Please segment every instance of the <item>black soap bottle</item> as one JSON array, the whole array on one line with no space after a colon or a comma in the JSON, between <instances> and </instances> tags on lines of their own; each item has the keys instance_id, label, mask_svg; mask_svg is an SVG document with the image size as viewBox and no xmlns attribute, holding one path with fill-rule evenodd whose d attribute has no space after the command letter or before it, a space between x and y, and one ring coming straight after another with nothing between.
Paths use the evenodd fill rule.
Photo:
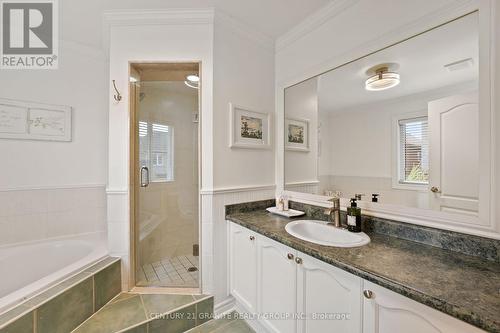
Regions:
<instances>
[{"instance_id":1,"label":"black soap bottle","mask_svg":"<svg viewBox=\"0 0 500 333\"><path fill-rule=\"evenodd\" d=\"M349 201L351 202L350 207L347 208L347 227L348 231L355 232L361 232L361 210L357 205L357 201L354 197Z\"/></svg>"}]
</instances>

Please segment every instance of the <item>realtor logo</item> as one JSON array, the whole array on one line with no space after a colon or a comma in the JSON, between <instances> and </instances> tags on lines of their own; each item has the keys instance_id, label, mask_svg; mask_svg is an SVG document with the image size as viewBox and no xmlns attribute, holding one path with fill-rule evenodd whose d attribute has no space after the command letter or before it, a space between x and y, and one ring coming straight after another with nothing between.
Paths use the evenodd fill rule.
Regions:
<instances>
[{"instance_id":1,"label":"realtor logo","mask_svg":"<svg viewBox=\"0 0 500 333\"><path fill-rule=\"evenodd\" d=\"M58 43L57 28L57 0L32 0L28 2L17 0L0 0L1 34L1 57L0 68L5 69L56 69L58 64L57 43Z\"/></svg>"}]
</instances>

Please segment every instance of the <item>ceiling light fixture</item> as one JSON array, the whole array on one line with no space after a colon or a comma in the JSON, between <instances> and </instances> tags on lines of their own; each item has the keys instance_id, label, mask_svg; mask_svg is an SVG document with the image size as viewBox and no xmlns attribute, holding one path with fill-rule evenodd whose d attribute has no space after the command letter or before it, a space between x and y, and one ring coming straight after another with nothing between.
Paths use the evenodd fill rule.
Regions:
<instances>
[{"instance_id":1,"label":"ceiling light fixture","mask_svg":"<svg viewBox=\"0 0 500 333\"><path fill-rule=\"evenodd\" d=\"M199 80L200 80L198 75L194 74L189 74L191 75L186 76L186 80L190 81L191 82L199 82Z\"/></svg>"},{"instance_id":2,"label":"ceiling light fixture","mask_svg":"<svg viewBox=\"0 0 500 333\"><path fill-rule=\"evenodd\" d=\"M369 91L380 91L384 90L389 89L396 86L400 83L400 75L395 72L389 72L389 67L381 67L375 70L375 75L369 77L365 82L365 89Z\"/></svg>"},{"instance_id":3,"label":"ceiling light fixture","mask_svg":"<svg viewBox=\"0 0 500 333\"><path fill-rule=\"evenodd\" d=\"M194 74L191 74L186 76L186 80L184 81L185 85L186 85L191 88L198 89L200 80L198 75Z\"/></svg>"}]
</instances>

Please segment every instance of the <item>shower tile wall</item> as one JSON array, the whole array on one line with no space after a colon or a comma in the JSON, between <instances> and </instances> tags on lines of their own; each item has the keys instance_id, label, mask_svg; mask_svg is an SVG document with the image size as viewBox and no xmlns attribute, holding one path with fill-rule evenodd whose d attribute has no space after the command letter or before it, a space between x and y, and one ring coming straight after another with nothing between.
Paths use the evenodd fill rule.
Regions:
<instances>
[{"instance_id":1,"label":"shower tile wall","mask_svg":"<svg viewBox=\"0 0 500 333\"><path fill-rule=\"evenodd\" d=\"M0 191L0 241L0 246L59 237L69 236L93 232L106 232L106 199L104 186L96 186L94 187L77 187L57 189L29 189Z\"/></svg>"}]
</instances>

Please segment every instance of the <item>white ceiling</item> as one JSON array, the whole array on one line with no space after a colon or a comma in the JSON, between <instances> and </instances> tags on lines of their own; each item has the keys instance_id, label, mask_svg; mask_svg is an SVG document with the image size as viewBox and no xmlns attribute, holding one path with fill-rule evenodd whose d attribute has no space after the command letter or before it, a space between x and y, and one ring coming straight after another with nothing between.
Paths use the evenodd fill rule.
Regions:
<instances>
[{"instance_id":1,"label":"white ceiling","mask_svg":"<svg viewBox=\"0 0 500 333\"><path fill-rule=\"evenodd\" d=\"M101 13L105 10L135 9L197 8L216 7L246 25L274 39L288 31L308 16L334 0L139 0L65 0L59 2L61 9L61 34L63 39L71 40L90 45L100 47L102 27Z\"/></svg>"},{"instance_id":2,"label":"white ceiling","mask_svg":"<svg viewBox=\"0 0 500 333\"><path fill-rule=\"evenodd\" d=\"M475 13L418 36L320 76L318 84L318 100L320 111L325 112L338 112L342 110L433 90L445 87L458 85L476 80L478 76L478 15ZM399 72L401 76L401 83L396 87L383 91L368 91L364 89L364 83L367 77L366 71L372 67L384 63L399 63ZM472 58L474 62L474 67L454 72L450 72L442 66L462 59Z\"/></svg>"}]
</instances>

